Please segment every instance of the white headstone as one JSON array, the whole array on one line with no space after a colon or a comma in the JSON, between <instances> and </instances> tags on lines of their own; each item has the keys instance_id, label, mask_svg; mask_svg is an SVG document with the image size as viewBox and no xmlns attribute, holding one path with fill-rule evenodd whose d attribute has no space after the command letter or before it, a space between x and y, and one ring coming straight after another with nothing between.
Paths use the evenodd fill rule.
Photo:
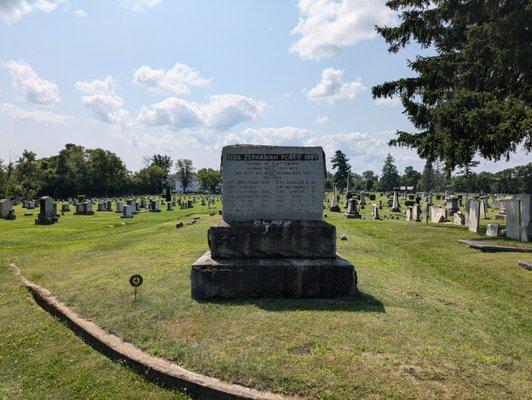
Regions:
<instances>
[{"instance_id":1,"label":"white headstone","mask_svg":"<svg viewBox=\"0 0 532 400\"><path fill-rule=\"evenodd\" d=\"M480 205L479 201L472 199L469 204L470 205L468 217L468 225L469 231L474 232L478 232L479 228L480 212Z\"/></svg>"},{"instance_id":2,"label":"white headstone","mask_svg":"<svg viewBox=\"0 0 532 400\"><path fill-rule=\"evenodd\" d=\"M223 147L221 164L223 185L222 189L223 205L223 217L225 221L251 220L260 219L272 220L276 219L297 220L322 220L325 183L325 162L324 153L321 147L295 147L240 145Z\"/></svg>"},{"instance_id":3,"label":"white headstone","mask_svg":"<svg viewBox=\"0 0 532 400\"><path fill-rule=\"evenodd\" d=\"M486 236L491 237L496 237L498 236L499 228L499 224L488 224L487 227L486 232Z\"/></svg>"},{"instance_id":4,"label":"white headstone","mask_svg":"<svg viewBox=\"0 0 532 400\"><path fill-rule=\"evenodd\" d=\"M521 236L520 221L521 223L520 203L520 199L514 199L506 201L506 221L507 225L506 230L506 236L511 239L520 240Z\"/></svg>"}]
</instances>

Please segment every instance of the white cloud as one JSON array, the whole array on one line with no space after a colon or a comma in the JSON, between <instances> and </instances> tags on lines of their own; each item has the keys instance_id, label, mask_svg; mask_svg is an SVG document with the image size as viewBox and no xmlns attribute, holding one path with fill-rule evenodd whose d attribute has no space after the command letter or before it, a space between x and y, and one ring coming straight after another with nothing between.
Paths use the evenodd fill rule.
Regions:
<instances>
[{"instance_id":1,"label":"white cloud","mask_svg":"<svg viewBox=\"0 0 532 400\"><path fill-rule=\"evenodd\" d=\"M86 94L82 98L84 105L92 111L95 117L101 121L106 123L124 125L130 123L130 115L128 111L123 108L124 102L122 98L116 94L117 87L112 77L109 76L102 80L96 79L90 82L79 81L75 83L75 88Z\"/></svg>"},{"instance_id":2,"label":"white cloud","mask_svg":"<svg viewBox=\"0 0 532 400\"><path fill-rule=\"evenodd\" d=\"M70 116L60 115L49 111L31 110L21 108L9 103L0 103L0 112L8 116L8 117L22 121L43 125L58 124L68 124L75 120Z\"/></svg>"},{"instance_id":3,"label":"white cloud","mask_svg":"<svg viewBox=\"0 0 532 400\"><path fill-rule=\"evenodd\" d=\"M248 128L238 133L232 132L227 135L217 142L216 148L220 148L226 145L243 143L263 145L300 145L310 135L310 131L306 129L288 126L277 128L262 128L258 129Z\"/></svg>"},{"instance_id":4,"label":"white cloud","mask_svg":"<svg viewBox=\"0 0 532 400\"><path fill-rule=\"evenodd\" d=\"M104 80L96 79L90 82L79 81L75 83L75 88L81 92L93 95L96 94L116 94L117 86L114 80L111 76L107 76Z\"/></svg>"},{"instance_id":5,"label":"white cloud","mask_svg":"<svg viewBox=\"0 0 532 400\"><path fill-rule=\"evenodd\" d=\"M202 78L199 72L185 64L177 62L172 68L166 71L162 69L154 69L148 66L142 66L135 71L133 75L133 82L144 87L153 92L158 93L174 94L183 97L190 93L190 87L207 85L211 82L213 78Z\"/></svg>"},{"instance_id":6,"label":"white cloud","mask_svg":"<svg viewBox=\"0 0 532 400\"><path fill-rule=\"evenodd\" d=\"M380 107L400 107L402 103L401 102L400 98L396 97L384 97L380 98L376 98L374 101L374 105Z\"/></svg>"},{"instance_id":7,"label":"white cloud","mask_svg":"<svg viewBox=\"0 0 532 400\"><path fill-rule=\"evenodd\" d=\"M150 106L143 106L139 112L137 119L138 125L146 127L164 127L176 131L184 129L199 128L220 131L228 129L239 123L260 118L266 110L266 103L239 95L228 94L210 96L207 103L190 102L176 97L171 97Z\"/></svg>"},{"instance_id":8,"label":"white cloud","mask_svg":"<svg viewBox=\"0 0 532 400\"><path fill-rule=\"evenodd\" d=\"M326 116L317 116L315 120L314 119L314 123L319 124L324 124L328 122L329 120L330 119Z\"/></svg>"},{"instance_id":9,"label":"white cloud","mask_svg":"<svg viewBox=\"0 0 532 400\"><path fill-rule=\"evenodd\" d=\"M125 8L130 9L137 12L142 11L146 8L152 8L162 3L165 0L120 0L121 5Z\"/></svg>"},{"instance_id":10,"label":"white cloud","mask_svg":"<svg viewBox=\"0 0 532 400\"><path fill-rule=\"evenodd\" d=\"M54 11L60 4L65 2L65 0L0 0L0 18L10 24L20 20L25 15L35 10L47 13Z\"/></svg>"},{"instance_id":11,"label":"white cloud","mask_svg":"<svg viewBox=\"0 0 532 400\"><path fill-rule=\"evenodd\" d=\"M373 158L387 153L389 149L388 148L387 142L377 135L370 135L366 133L356 132L348 132L346 133L339 133L329 134L324 136L311 138L306 141L304 145L315 146L322 146L328 156L332 156L336 150L340 149L350 156L361 157L368 157Z\"/></svg>"},{"instance_id":12,"label":"white cloud","mask_svg":"<svg viewBox=\"0 0 532 400\"><path fill-rule=\"evenodd\" d=\"M354 101L358 94L365 89L362 83L362 78L358 77L352 82L344 82L342 78L344 71L332 68L326 68L321 75L321 81L307 92L307 99L311 101L325 101L330 104L336 104L350 101Z\"/></svg>"},{"instance_id":13,"label":"white cloud","mask_svg":"<svg viewBox=\"0 0 532 400\"><path fill-rule=\"evenodd\" d=\"M87 17L88 14L82 9L80 8L76 9L78 10L73 11L73 13L76 17L81 18Z\"/></svg>"},{"instance_id":14,"label":"white cloud","mask_svg":"<svg viewBox=\"0 0 532 400\"><path fill-rule=\"evenodd\" d=\"M41 105L51 105L60 102L58 87L55 83L46 80L39 77L29 64L22 60L11 60L0 64L10 72L12 80L12 86L16 92L30 102Z\"/></svg>"},{"instance_id":15,"label":"white cloud","mask_svg":"<svg viewBox=\"0 0 532 400\"><path fill-rule=\"evenodd\" d=\"M290 51L298 54L301 58L318 60L324 58L333 56L340 52L342 48L356 43L362 40L374 38L376 34L374 25L386 25L392 21L394 14L385 4L385 0L299 0L300 17L298 23L291 32L292 35L300 36L298 40L291 45Z\"/></svg>"}]
</instances>

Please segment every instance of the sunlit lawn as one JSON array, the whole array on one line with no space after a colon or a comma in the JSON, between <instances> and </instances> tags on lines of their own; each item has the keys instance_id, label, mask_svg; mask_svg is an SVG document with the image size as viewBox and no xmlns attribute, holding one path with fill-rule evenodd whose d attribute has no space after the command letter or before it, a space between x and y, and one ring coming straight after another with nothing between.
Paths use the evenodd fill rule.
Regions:
<instances>
[{"instance_id":1,"label":"sunlit lawn","mask_svg":"<svg viewBox=\"0 0 532 400\"><path fill-rule=\"evenodd\" d=\"M187 210L142 214L125 221L117 213L98 212L93 216L64 215L54 226L34 226L34 217L24 217L22 209L17 208L17 221L0 221L0 269L2 289L0 296L0 347L11 349L0 355L0 394L8 398L117 398L121 397L164 398L173 395L134 376L128 369L106 360L33 304L7 268L9 261L14 260L26 276L47 288L82 315L153 354L166 357L191 370L255 388L325 399L473 399L520 399L531 395L531 272L517 266L517 261L531 256L517 253L481 253L458 244L458 239L479 237L462 227L389 220L373 221L366 207L363 220L344 220L341 213L327 212L327 221L336 225L338 235L347 235L347 241L338 241L338 252L356 266L361 294L355 298L332 300L255 300L227 303L197 303L190 298L189 266L207 250L207 228L222 217L209 215L206 206ZM132 273L142 273L144 280L136 302L127 280ZM196 224L187 225L192 213L201 217ZM63 397L56 381L68 383ZM183 229L174 228L177 220L185 222Z\"/></svg>"}]
</instances>

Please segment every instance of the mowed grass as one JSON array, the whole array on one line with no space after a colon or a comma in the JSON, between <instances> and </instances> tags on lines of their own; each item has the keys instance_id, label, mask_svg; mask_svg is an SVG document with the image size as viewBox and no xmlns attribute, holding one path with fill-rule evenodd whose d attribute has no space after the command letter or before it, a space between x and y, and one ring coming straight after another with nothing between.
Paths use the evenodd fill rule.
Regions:
<instances>
[{"instance_id":1,"label":"mowed grass","mask_svg":"<svg viewBox=\"0 0 532 400\"><path fill-rule=\"evenodd\" d=\"M164 389L148 381L124 365L111 361L84 343L70 331L67 327L38 307L27 290L20 285L11 271L6 267L5 248L2 248L3 257L0 269L0 399L12 400L49 399L121 399L156 400L163 399L184 400L190 398L181 393ZM0 240L4 245L5 229Z\"/></svg>"},{"instance_id":2,"label":"mowed grass","mask_svg":"<svg viewBox=\"0 0 532 400\"><path fill-rule=\"evenodd\" d=\"M53 379L90 380L94 363L100 362L109 389L92 387L91 397L118 398L104 390L126 391L136 379L127 369L106 360L33 305L28 295L18 287L6 265L13 259L27 277L45 287L85 317L155 355L166 357L193 371L259 389L320 399L513 399L531 398L531 273L518 266L516 261L532 257L522 253L482 253L458 244L458 239L479 238L462 227L390 220L372 221L366 207L363 220L344 220L342 214L327 212L327 221L336 225L338 236L347 235L347 241L338 241L338 252L356 266L360 293L357 297L332 300L283 300L267 299L220 303L197 303L190 298L190 265L207 250L207 228L222 217L209 215L206 206L193 209L141 214L130 220L121 220L118 214L102 212L91 216L64 215L54 226L34 226L32 217L25 217L19 208L16 221L0 221L0 256L2 283L9 288L0 306L3 328L15 324L16 333L0 334L0 347L9 346L0 359L4 378L0 386L8 398L18 389L28 397L42 398L39 385L34 384L33 371L39 367L45 387L51 387L48 397L76 397L58 395L62 389L53 385ZM17 342L12 337L28 337L41 332L39 323L63 336L44 334L40 346L34 348L30 340ZM134 273L143 274L144 282L135 301L127 279ZM47 359L75 359L78 365L57 370L54 363L38 364ZM6 368L17 360L19 353L31 352L37 361L25 358L17 371ZM190 214L201 218L189 226ZM138 378L139 385L159 391ZM176 221L186 222L183 228L175 229Z\"/></svg>"}]
</instances>

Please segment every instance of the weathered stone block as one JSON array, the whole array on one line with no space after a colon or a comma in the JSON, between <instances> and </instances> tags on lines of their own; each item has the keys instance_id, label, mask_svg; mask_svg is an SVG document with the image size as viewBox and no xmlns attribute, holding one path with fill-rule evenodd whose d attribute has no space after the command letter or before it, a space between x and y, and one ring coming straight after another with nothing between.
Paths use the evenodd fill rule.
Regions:
<instances>
[{"instance_id":1,"label":"weathered stone block","mask_svg":"<svg viewBox=\"0 0 532 400\"><path fill-rule=\"evenodd\" d=\"M222 221L208 230L208 240L213 258L219 259L238 258L336 258L336 227L323 221L265 220L241 221L229 223Z\"/></svg>"},{"instance_id":2,"label":"weathered stone block","mask_svg":"<svg viewBox=\"0 0 532 400\"><path fill-rule=\"evenodd\" d=\"M339 256L333 259L237 259L225 260L212 258L209 251L193 264L191 271L191 296L197 300L227 300L243 298L332 298L351 295L355 293L357 280L356 273L353 265Z\"/></svg>"},{"instance_id":3,"label":"weathered stone block","mask_svg":"<svg viewBox=\"0 0 532 400\"><path fill-rule=\"evenodd\" d=\"M486 230L486 236L491 237L497 237L499 234L499 224L488 224Z\"/></svg>"}]
</instances>

